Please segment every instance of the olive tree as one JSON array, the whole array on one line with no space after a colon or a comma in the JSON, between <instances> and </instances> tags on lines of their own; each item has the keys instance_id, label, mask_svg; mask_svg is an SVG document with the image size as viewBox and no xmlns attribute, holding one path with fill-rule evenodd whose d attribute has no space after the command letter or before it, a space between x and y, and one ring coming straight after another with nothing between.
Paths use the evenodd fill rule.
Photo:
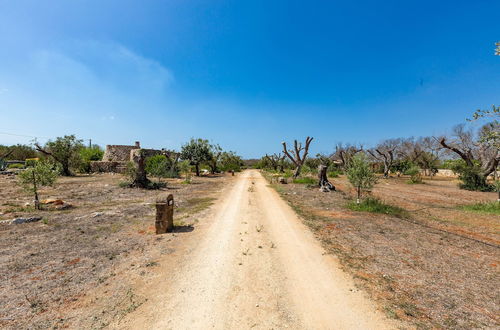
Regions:
<instances>
[{"instance_id":1,"label":"olive tree","mask_svg":"<svg viewBox=\"0 0 500 330\"><path fill-rule=\"evenodd\" d=\"M377 178L365 154L361 153L357 154L351 159L346 171L347 177L351 185L356 189L357 197L357 204L359 204L362 192L370 190L377 182Z\"/></svg>"},{"instance_id":2,"label":"olive tree","mask_svg":"<svg viewBox=\"0 0 500 330\"><path fill-rule=\"evenodd\" d=\"M392 166L397 155L396 151L401 143L401 139L389 139L381 142L375 148L367 150L367 151L374 159L378 161L382 161L384 165L384 178L388 178L390 170Z\"/></svg>"},{"instance_id":3,"label":"olive tree","mask_svg":"<svg viewBox=\"0 0 500 330\"><path fill-rule=\"evenodd\" d=\"M38 188L45 186L49 186L53 185L56 180L58 174L51 164L44 162L40 161L36 162L35 166L29 168L19 173L18 177L20 185L27 191L34 194L34 204L36 209L40 209L38 192Z\"/></svg>"},{"instance_id":4,"label":"olive tree","mask_svg":"<svg viewBox=\"0 0 500 330\"><path fill-rule=\"evenodd\" d=\"M284 154L290 159L295 166L295 169L293 177L296 178L300 175L301 168L303 166L308 154L310 144L314 138L307 136L304 147L301 142L294 140L294 150L288 150L286 142L282 142L283 150Z\"/></svg>"},{"instance_id":5,"label":"olive tree","mask_svg":"<svg viewBox=\"0 0 500 330\"><path fill-rule=\"evenodd\" d=\"M208 141L200 138L196 139L192 138L189 142L183 145L181 151L181 158L184 160L189 160L191 165L195 165L196 176L200 176L200 170L199 168L201 163L209 161L211 153L210 150L210 145Z\"/></svg>"},{"instance_id":6,"label":"olive tree","mask_svg":"<svg viewBox=\"0 0 500 330\"><path fill-rule=\"evenodd\" d=\"M477 134L472 130L466 129L464 124L454 127L452 138L442 137L439 140L442 148L453 154L457 155L463 160L465 165L461 174L461 178L463 182L462 188L470 190L491 190L491 186L487 185L487 177L497 169L500 161L500 150L497 145L498 141L491 140L491 137L497 135L500 128L500 124L496 121L482 126Z\"/></svg>"},{"instance_id":7,"label":"olive tree","mask_svg":"<svg viewBox=\"0 0 500 330\"><path fill-rule=\"evenodd\" d=\"M80 165L81 161L80 151L83 147L82 140L77 139L74 135L68 135L63 137L58 137L53 141L49 140L42 148L37 142L35 145L36 150L48 156L61 166L61 171L64 176L72 176L72 169L76 168Z\"/></svg>"}]
</instances>

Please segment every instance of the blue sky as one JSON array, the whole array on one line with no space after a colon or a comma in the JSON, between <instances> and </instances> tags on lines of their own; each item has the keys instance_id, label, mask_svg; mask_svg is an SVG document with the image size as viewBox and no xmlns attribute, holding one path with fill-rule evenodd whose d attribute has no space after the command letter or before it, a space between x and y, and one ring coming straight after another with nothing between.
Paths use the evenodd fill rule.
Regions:
<instances>
[{"instance_id":1,"label":"blue sky","mask_svg":"<svg viewBox=\"0 0 500 330\"><path fill-rule=\"evenodd\" d=\"M385 138L442 134L463 121L475 110L500 103L500 56L494 56L494 43L500 40L499 1L223 1L182 1L0 0L0 132L38 136L42 143L48 138L72 133L100 144L130 144L139 139L145 147L177 148L191 137L203 137L248 157L279 151L281 141L314 136L311 152L331 152L338 141L372 145ZM0 134L0 144L29 143L29 137Z\"/></svg>"}]
</instances>

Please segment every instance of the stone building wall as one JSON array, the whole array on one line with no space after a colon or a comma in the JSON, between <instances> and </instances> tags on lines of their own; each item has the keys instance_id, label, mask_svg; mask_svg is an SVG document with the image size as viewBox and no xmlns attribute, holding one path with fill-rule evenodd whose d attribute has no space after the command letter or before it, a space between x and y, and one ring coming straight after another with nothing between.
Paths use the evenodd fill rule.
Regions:
<instances>
[{"instance_id":1,"label":"stone building wall","mask_svg":"<svg viewBox=\"0 0 500 330\"><path fill-rule=\"evenodd\" d=\"M141 149L140 144L139 142L135 142L135 145L107 145L102 161L95 161L91 162L91 172L103 172L124 173L127 167L127 163L132 160L132 155L134 150L140 149L144 152L146 158L161 154L162 154L162 150L150 149Z\"/></svg>"},{"instance_id":2,"label":"stone building wall","mask_svg":"<svg viewBox=\"0 0 500 330\"><path fill-rule=\"evenodd\" d=\"M136 141L135 145L107 145L102 161L113 162L125 161L129 161L130 157L131 151L136 149L140 149L140 143Z\"/></svg>"}]
</instances>

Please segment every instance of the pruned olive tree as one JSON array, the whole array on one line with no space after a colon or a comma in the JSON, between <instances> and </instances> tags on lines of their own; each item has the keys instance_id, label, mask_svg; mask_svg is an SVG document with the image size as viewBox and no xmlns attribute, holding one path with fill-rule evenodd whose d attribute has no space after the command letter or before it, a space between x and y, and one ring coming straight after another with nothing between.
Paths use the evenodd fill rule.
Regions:
<instances>
[{"instance_id":1,"label":"pruned olive tree","mask_svg":"<svg viewBox=\"0 0 500 330\"><path fill-rule=\"evenodd\" d=\"M274 171L284 172L284 160L286 156L287 155L279 153L275 153L271 155L265 154L265 158L268 163Z\"/></svg>"},{"instance_id":2,"label":"pruned olive tree","mask_svg":"<svg viewBox=\"0 0 500 330\"><path fill-rule=\"evenodd\" d=\"M342 143L338 143L335 147L335 152L331 155L332 159L337 161L340 162L340 165L343 170L346 170L349 165L350 162L355 155L360 152L364 150L362 145L357 146L349 144L343 145Z\"/></svg>"},{"instance_id":3,"label":"pruned olive tree","mask_svg":"<svg viewBox=\"0 0 500 330\"><path fill-rule=\"evenodd\" d=\"M367 151L375 160L383 162L384 166L384 173L383 171L384 178L388 178L390 170L397 156L397 152L396 151L401 144L401 139L389 139L381 142L376 147L372 149L368 149Z\"/></svg>"},{"instance_id":4,"label":"pruned olive tree","mask_svg":"<svg viewBox=\"0 0 500 330\"><path fill-rule=\"evenodd\" d=\"M451 137L441 137L439 140L441 147L449 152L458 156L464 161L465 166L460 174L463 183L461 188L472 190L491 190L491 186L487 185L487 177L497 169L500 161L500 151L494 142L485 138L492 135L499 130L499 126L498 121L484 125L476 135L473 130L465 128L465 125L458 125L453 129L453 133Z\"/></svg>"},{"instance_id":5,"label":"pruned olive tree","mask_svg":"<svg viewBox=\"0 0 500 330\"><path fill-rule=\"evenodd\" d=\"M293 177L296 178L300 175L301 168L303 166L308 154L310 144L314 138L307 136L304 147L301 142L294 140L294 150L288 150L286 142L282 142L283 150L284 154L290 159L295 166L295 169Z\"/></svg>"}]
</instances>

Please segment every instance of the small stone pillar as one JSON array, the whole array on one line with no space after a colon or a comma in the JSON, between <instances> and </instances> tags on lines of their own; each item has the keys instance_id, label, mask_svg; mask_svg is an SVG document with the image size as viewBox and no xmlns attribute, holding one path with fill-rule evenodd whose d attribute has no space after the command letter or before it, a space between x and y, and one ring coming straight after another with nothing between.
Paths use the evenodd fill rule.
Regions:
<instances>
[{"instance_id":1,"label":"small stone pillar","mask_svg":"<svg viewBox=\"0 0 500 330\"><path fill-rule=\"evenodd\" d=\"M140 146L140 142L139 141L135 141L135 147L138 148L142 148Z\"/></svg>"},{"instance_id":2,"label":"small stone pillar","mask_svg":"<svg viewBox=\"0 0 500 330\"><path fill-rule=\"evenodd\" d=\"M166 199L161 199L157 200L156 205L156 220L155 222L156 234L162 234L167 232L171 232L173 228L174 199L172 194L169 194Z\"/></svg>"}]
</instances>

